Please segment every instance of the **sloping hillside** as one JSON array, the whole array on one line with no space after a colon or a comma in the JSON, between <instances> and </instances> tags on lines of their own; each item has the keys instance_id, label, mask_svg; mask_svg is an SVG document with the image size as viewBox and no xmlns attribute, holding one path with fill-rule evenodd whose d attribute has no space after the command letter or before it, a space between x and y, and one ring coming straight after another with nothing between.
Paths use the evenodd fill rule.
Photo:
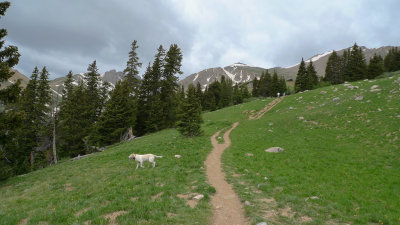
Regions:
<instances>
[{"instance_id":1,"label":"sloping hillside","mask_svg":"<svg viewBox=\"0 0 400 225\"><path fill-rule=\"evenodd\" d=\"M248 120L248 116L260 110L274 99L256 99L247 103L203 114L205 136L189 139L181 137L175 130L167 130L109 147L103 152L75 161L65 161L59 164L21 176L14 177L0 183L0 224L165 224L208 224L211 213L209 198L215 191L206 181L204 161L211 149L210 136L218 130L231 126L233 122L240 121L240 125L231 133L232 146L224 152L223 160L227 174L244 204L247 215L253 223L266 221L270 224L380 224L395 224L399 222L400 194L400 143L399 139L400 115L398 108L400 104L400 73L393 77L381 79L327 87L295 95L287 96L259 119ZM153 153L165 157L157 160L157 167L153 169L147 163L145 169L135 170L135 162L129 161L127 156L132 153ZM265 149L273 146L283 147L286 151L279 153L265 153ZM190 199L197 193L205 195L203 199L197 201ZM178 159L173 156L177 154L182 156Z\"/></svg>"},{"instance_id":2,"label":"sloping hillside","mask_svg":"<svg viewBox=\"0 0 400 225\"><path fill-rule=\"evenodd\" d=\"M398 224L400 220L400 191L400 129L400 72L395 77L332 86L286 97L271 110L258 120L243 121L231 134L232 147L224 156L225 168L243 202L247 201L246 212L255 222L266 221L273 224ZM278 153L268 153L263 150L275 146L283 147L285 151ZM260 101L260 105L266 104Z\"/></svg>"}]
</instances>

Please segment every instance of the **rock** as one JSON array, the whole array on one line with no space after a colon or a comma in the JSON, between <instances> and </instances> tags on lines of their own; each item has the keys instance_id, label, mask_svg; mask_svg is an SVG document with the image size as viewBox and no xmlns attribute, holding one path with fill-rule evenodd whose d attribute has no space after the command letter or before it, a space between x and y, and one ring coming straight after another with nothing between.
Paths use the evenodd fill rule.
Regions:
<instances>
[{"instance_id":1,"label":"rock","mask_svg":"<svg viewBox=\"0 0 400 225\"><path fill-rule=\"evenodd\" d=\"M315 200L315 199L319 199L319 197L315 196L311 196L310 199Z\"/></svg>"},{"instance_id":2,"label":"rock","mask_svg":"<svg viewBox=\"0 0 400 225\"><path fill-rule=\"evenodd\" d=\"M294 107L290 107L287 109L291 110L296 109Z\"/></svg>"},{"instance_id":3,"label":"rock","mask_svg":"<svg viewBox=\"0 0 400 225\"><path fill-rule=\"evenodd\" d=\"M395 117L400 118L400 114Z\"/></svg>"},{"instance_id":4,"label":"rock","mask_svg":"<svg viewBox=\"0 0 400 225\"><path fill-rule=\"evenodd\" d=\"M301 116L297 118L300 120L304 120L304 118L305 117Z\"/></svg>"},{"instance_id":5,"label":"rock","mask_svg":"<svg viewBox=\"0 0 400 225\"><path fill-rule=\"evenodd\" d=\"M248 201L247 200L243 203L247 206L252 206L252 204Z\"/></svg>"},{"instance_id":6,"label":"rock","mask_svg":"<svg viewBox=\"0 0 400 225\"><path fill-rule=\"evenodd\" d=\"M265 152L276 153L284 151L284 149L280 147L272 147L267 149L266 148Z\"/></svg>"},{"instance_id":7,"label":"rock","mask_svg":"<svg viewBox=\"0 0 400 225\"><path fill-rule=\"evenodd\" d=\"M271 122L267 125L272 126L274 124Z\"/></svg>"},{"instance_id":8,"label":"rock","mask_svg":"<svg viewBox=\"0 0 400 225\"><path fill-rule=\"evenodd\" d=\"M383 110L379 108L377 110L380 112Z\"/></svg>"},{"instance_id":9,"label":"rock","mask_svg":"<svg viewBox=\"0 0 400 225\"><path fill-rule=\"evenodd\" d=\"M324 91L321 91L320 94L326 94L328 92Z\"/></svg>"},{"instance_id":10,"label":"rock","mask_svg":"<svg viewBox=\"0 0 400 225\"><path fill-rule=\"evenodd\" d=\"M372 101L370 100L365 101L368 103L369 103Z\"/></svg>"},{"instance_id":11,"label":"rock","mask_svg":"<svg viewBox=\"0 0 400 225\"><path fill-rule=\"evenodd\" d=\"M174 157L179 159L180 157L181 159L181 155L174 155Z\"/></svg>"},{"instance_id":12,"label":"rock","mask_svg":"<svg viewBox=\"0 0 400 225\"><path fill-rule=\"evenodd\" d=\"M256 225L267 225L267 222L259 222L261 223L257 223Z\"/></svg>"},{"instance_id":13,"label":"rock","mask_svg":"<svg viewBox=\"0 0 400 225\"><path fill-rule=\"evenodd\" d=\"M354 99L358 101L364 100L363 99L364 97L363 96L359 96Z\"/></svg>"},{"instance_id":14,"label":"rock","mask_svg":"<svg viewBox=\"0 0 400 225\"><path fill-rule=\"evenodd\" d=\"M246 153L246 156L250 156L249 157L254 155L251 153Z\"/></svg>"},{"instance_id":15,"label":"rock","mask_svg":"<svg viewBox=\"0 0 400 225\"><path fill-rule=\"evenodd\" d=\"M337 92L338 90L338 88L336 88L332 91Z\"/></svg>"},{"instance_id":16,"label":"rock","mask_svg":"<svg viewBox=\"0 0 400 225\"><path fill-rule=\"evenodd\" d=\"M268 177L264 177L264 180L268 180L269 178Z\"/></svg>"},{"instance_id":17,"label":"rock","mask_svg":"<svg viewBox=\"0 0 400 225\"><path fill-rule=\"evenodd\" d=\"M340 100L340 99L341 98L337 97L332 100L335 102L336 102Z\"/></svg>"},{"instance_id":18,"label":"rock","mask_svg":"<svg viewBox=\"0 0 400 225\"><path fill-rule=\"evenodd\" d=\"M203 197L204 199L204 195L202 194L200 194L193 197L194 200L201 200Z\"/></svg>"},{"instance_id":19,"label":"rock","mask_svg":"<svg viewBox=\"0 0 400 225\"><path fill-rule=\"evenodd\" d=\"M381 89L371 89L370 92L377 92L381 91Z\"/></svg>"},{"instance_id":20,"label":"rock","mask_svg":"<svg viewBox=\"0 0 400 225\"><path fill-rule=\"evenodd\" d=\"M376 85L373 85L373 87L372 85L370 89L376 89L380 86Z\"/></svg>"}]
</instances>

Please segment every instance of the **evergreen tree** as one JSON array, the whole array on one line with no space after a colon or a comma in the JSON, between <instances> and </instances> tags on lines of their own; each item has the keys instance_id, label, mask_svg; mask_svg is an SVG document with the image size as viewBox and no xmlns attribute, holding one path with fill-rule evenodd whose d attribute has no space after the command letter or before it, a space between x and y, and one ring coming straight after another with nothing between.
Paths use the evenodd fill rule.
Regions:
<instances>
[{"instance_id":1,"label":"evergreen tree","mask_svg":"<svg viewBox=\"0 0 400 225\"><path fill-rule=\"evenodd\" d=\"M202 106L203 106L203 94L202 90L201 85L198 81L196 87L196 96L199 100L200 101Z\"/></svg>"},{"instance_id":2,"label":"evergreen tree","mask_svg":"<svg viewBox=\"0 0 400 225\"><path fill-rule=\"evenodd\" d=\"M73 83L72 85L73 80L73 78L72 80L73 75L72 71L68 71L70 72L66 75L66 79L63 86L65 87L62 90L62 100L66 100L71 93L73 89Z\"/></svg>"},{"instance_id":3,"label":"evergreen tree","mask_svg":"<svg viewBox=\"0 0 400 225\"><path fill-rule=\"evenodd\" d=\"M88 66L88 72L85 77L86 85L85 94L87 95L88 101L88 107L89 113L88 111L89 116L87 119L89 120L91 124L94 124L97 120L98 116L100 115L101 109L101 97L99 85L100 81L100 74L98 73L98 69L96 63L96 61L92 61L94 62Z\"/></svg>"},{"instance_id":4,"label":"evergreen tree","mask_svg":"<svg viewBox=\"0 0 400 225\"><path fill-rule=\"evenodd\" d=\"M244 99L250 98L251 96L248 89L247 84L248 83L244 83L240 85L240 90L241 94Z\"/></svg>"},{"instance_id":5,"label":"evergreen tree","mask_svg":"<svg viewBox=\"0 0 400 225\"><path fill-rule=\"evenodd\" d=\"M233 104L235 105L243 103L243 97L242 93L239 88L239 86L240 85L236 84L233 89Z\"/></svg>"},{"instance_id":6,"label":"evergreen tree","mask_svg":"<svg viewBox=\"0 0 400 225\"><path fill-rule=\"evenodd\" d=\"M278 76L276 70L274 70L273 76L272 76L270 96L275 97L276 97L278 92L280 92L280 86ZM281 92L280 94L282 94Z\"/></svg>"},{"instance_id":7,"label":"evergreen tree","mask_svg":"<svg viewBox=\"0 0 400 225\"><path fill-rule=\"evenodd\" d=\"M49 82L48 77L49 79L49 74L46 68L47 67L43 67L42 71L41 71L38 83L37 96L37 106L36 106L38 114L38 126L40 126L39 134L41 137L45 137L49 138L51 129L50 127L51 123L49 115L50 115L51 110L49 106L50 106L51 102L51 94Z\"/></svg>"},{"instance_id":8,"label":"evergreen tree","mask_svg":"<svg viewBox=\"0 0 400 225\"><path fill-rule=\"evenodd\" d=\"M303 58L302 58L298 71L295 83L295 91L298 92L304 91L307 90L308 86L308 81L309 81L308 77L307 72Z\"/></svg>"},{"instance_id":9,"label":"evergreen tree","mask_svg":"<svg viewBox=\"0 0 400 225\"><path fill-rule=\"evenodd\" d=\"M350 52L350 54L348 57L348 63L347 63L344 76L346 81L353 81L360 80L366 77L367 68L364 56L363 57L362 49L358 47L359 46L355 43Z\"/></svg>"},{"instance_id":10,"label":"evergreen tree","mask_svg":"<svg viewBox=\"0 0 400 225\"><path fill-rule=\"evenodd\" d=\"M391 72L395 71L400 70L400 52L397 47L390 49L387 55L385 56L384 61L384 66L386 71Z\"/></svg>"},{"instance_id":11,"label":"evergreen tree","mask_svg":"<svg viewBox=\"0 0 400 225\"><path fill-rule=\"evenodd\" d=\"M139 79L137 78L139 73L139 69L142 65L143 64L139 62L139 57L138 57L136 52L138 48L136 39L134 40L131 45L131 49L129 53L129 58L127 62L126 67L124 71L125 78L129 84L130 88L131 86L132 91L136 91L139 86Z\"/></svg>"},{"instance_id":12,"label":"evergreen tree","mask_svg":"<svg viewBox=\"0 0 400 225\"><path fill-rule=\"evenodd\" d=\"M368 74L367 78L372 79L380 75L384 72L384 63L382 57L379 55L374 54L374 55L370 60L368 67Z\"/></svg>"},{"instance_id":13,"label":"evergreen tree","mask_svg":"<svg viewBox=\"0 0 400 225\"><path fill-rule=\"evenodd\" d=\"M203 121L201 117L201 106L200 102L196 96L195 86L194 88L193 84L190 84L187 91L187 94L183 108L183 112L181 112L180 119L177 123L177 128L180 133L185 136L190 137L198 136L202 134L201 128L201 124Z\"/></svg>"},{"instance_id":14,"label":"evergreen tree","mask_svg":"<svg viewBox=\"0 0 400 225\"><path fill-rule=\"evenodd\" d=\"M5 179L17 173L16 170L21 170L21 165L24 159L24 155L17 155L21 150L18 145L16 137L18 132L18 128L23 122L22 114L17 106L17 102L21 89L20 84L21 84L20 80L4 89L1 84L9 79L15 73L10 69L18 64L20 55L16 46L5 46L5 41L4 39L7 35L7 30L2 28L0 31L0 180ZM10 7L10 2L0 2L0 18L5 15L6 10ZM21 172L24 172L23 168Z\"/></svg>"},{"instance_id":15,"label":"evergreen tree","mask_svg":"<svg viewBox=\"0 0 400 225\"><path fill-rule=\"evenodd\" d=\"M258 77L255 77L252 82L252 96L254 97L258 97L259 95L258 87L259 81L257 78Z\"/></svg>"},{"instance_id":16,"label":"evergreen tree","mask_svg":"<svg viewBox=\"0 0 400 225\"><path fill-rule=\"evenodd\" d=\"M206 97L207 100L209 101L207 105L209 110L213 111L217 109L218 109L219 104L221 97L221 83L217 80L216 80L210 84L208 88L208 93Z\"/></svg>"},{"instance_id":17,"label":"evergreen tree","mask_svg":"<svg viewBox=\"0 0 400 225\"><path fill-rule=\"evenodd\" d=\"M316 72L312 62L310 59L310 62L307 67L308 81L309 79L308 84L308 89L310 90L315 86L318 84L318 79L317 72Z\"/></svg>"},{"instance_id":18,"label":"evergreen tree","mask_svg":"<svg viewBox=\"0 0 400 225\"><path fill-rule=\"evenodd\" d=\"M87 91L82 81L78 86L73 88L72 90L61 103L59 121L59 129L58 127L59 135L59 139L58 143L60 151L59 152L60 156L63 157L67 156L74 157L79 154L83 154L87 153L85 150L85 145L83 139L90 133L92 124L94 123L87 119L92 115L91 106L89 103L89 97L86 92ZM68 86L65 83L64 86Z\"/></svg>"},{"instance_id":19,"label":"evergreen tree","mask_svg":"<svg viewBox=\"0 0 400 225\"><path fill-rule=\"evenodd\" d=\"M333 51L331 55L329 56L326 67L325 72L325 76L324 80L329 81L332 85L343 83L344 81L344 75L343 77L344 69L344 64L343 66L344 59L341 57L337 55L336 51ZM346 50L343 54L347 55Z\"/></svg>"},{"instance_id":20,"label":"evergreen tree","mask_svg":"<svg viewBox=\"0 0 400 225\"><path fill-rule=\"evenodd\" d=\"M177 82L178 80L177 74L182 74L181 68L182 56L181 49L176 44L172 44L166 54L165 59L165 63L161 79L161 91L160 96L162 104L162 128L169 128L174 126L176 122L176 116L178 107L177 102L177 91L179 86Z\"/></svg>"},{"instance_id":21,"label":"evergreen tree","mask_svg":"<svg viewBox=\"0 0 400 225\"><path fill-rule=\"evenodd\" d=\"M220 85L221 83L220 95L219 102L218 104L219 108L223 108L229 106L230 102L230 93L231 86L230 88L228 82L225 77L226 76L221 76L221 80Z\"/></svg>"},{"instance_id":22,"label":"evergreen tree","mask_svg":"<svg viewBox=\"0 0 400 225\"><path fill-rule=\"evenodd\" d=\"M282 95L287 92L287 88L286 81L284 77L280 77L278 82L279 84L279 91L281 94Z\"/></svg>"},{"instance_id":23,"label":"evergreen tree","mask_svg":"<svg viewBox=\"0 0 400 225\"><path fill-rule=\"evenodd\" d=\"M91 140L94 145L99 146L109 145L114 143L119 142L121 137L128 128L133 126L135 121L135 111L134 100L130 97L131 83L127 80L123 81L119 81L110 95L110 99L107 103L104 111L99 118L98 122L96 123L94 131L91 136Z\"/></svg>"}]
</instances>

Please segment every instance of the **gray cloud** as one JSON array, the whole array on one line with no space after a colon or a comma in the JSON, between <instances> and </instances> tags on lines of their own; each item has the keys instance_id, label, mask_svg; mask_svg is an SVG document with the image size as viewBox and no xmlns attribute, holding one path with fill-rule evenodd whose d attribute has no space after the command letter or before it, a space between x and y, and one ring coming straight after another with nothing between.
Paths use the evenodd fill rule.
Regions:
<instances>
[{"instance_id":1,"label":"gray cloud","mask_svg":"<svg viewBox=\"0 0 400 225\"><path fill-rule=\"evenodd\" d=\"M134 1L125 0L109 1L101 0L93 1L15 0L1 21L2 26L8 30L7 42L18 46L22 55L17 69L29 76L34 66L47 66L53 78L65 75L70 70L77 72L84 72L93 60L97 60L100 72L112 69L122 70L125 66L130 44L134 40L138 40L139 48L138 53L141 60L145 65L152 60L157 48L161 43L166 49L171 43L176 43L181 47L184 56L183 65L184 76L209 67L224 66L240 61L252 65L265 67L286 66L298 63L301 57L308 58L316 54L336 49L340 49L350 46L355 42L368 47L378 47L384 45L399 45L400 23L397 11L400 7L400 2L395 0L375 1L284 1L240 0L232 1L196 0L186 1L170 0L148 1L144 0Z\"/></svg>"}]
</instances>

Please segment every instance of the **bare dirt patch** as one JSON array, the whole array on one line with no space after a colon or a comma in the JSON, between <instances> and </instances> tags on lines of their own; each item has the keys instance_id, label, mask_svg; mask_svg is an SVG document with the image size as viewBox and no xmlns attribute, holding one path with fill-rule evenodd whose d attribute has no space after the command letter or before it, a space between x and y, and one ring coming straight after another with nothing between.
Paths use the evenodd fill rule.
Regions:
<instances>
[{"instance_id":1,"label":"bare dirt patch","mask_svg":"<svg viewBox=\"0 0 400 225\"><path fill-rule=\"evenodd\" d=\"M199 201L192 198L200 193L190 193L188 194L178 194L177 197L184 199L185 199L187 204L192 208L194 208L197 204L198 202Z\"/></svg>"},{"instance_id":2,"label":"bare dirt patch","mask_svg":"<svg viewBox=\"0 0 400 225\"><path fill-rule=\"evenodd\" d=\"M231 142L229 138L230 132L238 125L237 121L229 130L224 133L224 144L219 144L216 138L220 135L220 131L216 132L211 138L211 141L213 146L213 150L208 156L205 162L207 176L208 178L208 182L216 189L216 193L211 197L211 202L214 208L213 216L210 224L227 225L239 224L242 225L249 224L245 217L243 207L238 197L234 191L231 185L227 183L225 179L226 177L221 168L221 156L224 150L230 146ZM222 206L228 206L226 207L220 207Z\"/></svg>"},{"instance_id":3,"label":"bare dirt patch","mask_svg":"<svg viewBox=\"0 0 400 225\"><path fill-rule=\"evenodd\" d=\"M92 208L90 207L83 209L75 213L75 216L78 217L85 213Z\"/></svg>"},{"instance_id":4,"label":"bare dirt patch","mask_svg":"<svg viewBox=\"0 0 400 225\"><path fill-rule=\"evenodd\" d=\"M71 183L67 183L63 186L65 187L65 191L71 191L75 189L74 186L73 188Z\"/></svg>"},{"instance_id":5,"label":"bare dirt patch","mask_svg":"<svg viewBox=\"0 0 400 225\"><path fill-rule=\"evenodd\" d=\"M92 221L88 220L83 223L86 225L90 225L90 222Z\"/></svg>"},{"instance_id":6,"label":"bare dirt patch","mask_svg":"<svg viewBox=\"0 0 400 225\"><path fill-rule=\"evenodd\" d=\"M132 197L129 199L133 202L137 200L137 197Z\"/></svg>"},{"instance_id":7,"label":"bare dirt patch","mask_svg":"<svg viewBox=\"0 0 400 225\"><path fill-rule=\"evenodd\" d=\"M286 207L279 210L281 215L285 217L293 218L294 214L294 213L291 208L292 207L287 206Z\"/></svg>"},{"instance_id":8,"label":"bare dirt patch","mask_svg":"<svg viewBox=\"0 0 400 225\"><path fill-rule=\"evenodd\" d=\"M167 215L168 218L176 216L178 214L168 212Z\"/></svg>"},{"instance_id":9,"label":"bare dirt patch","mask_svg":"<svg viewBox=\"0 0 400 225\"><path fill-rule=\"evenodd\" d=\"M30 218L27 218L20 220L21 221L17 224L20 225L26 225L28 223L29 219Z\"/></svg>"},{"instance_id":10,"label":"bare dirt patch","mask_svg":"<svg viewBox=\"0 0 400 225\"><path fill-rule=\"evenodd\" d=\"M110 221L109 224L110 225L118 225L117 221L116 220L117 217L124 214L129 213L126 211L118 211L111 213L104 216L104 218Z\"/></svg>"},{"instance_id":11,"label":"bare dirt patch","mask_svg":"<svg viewBox=\"0 0 400 225\"><path fill-rule=\"evenodd\" d=\"M243 175L234 173L233 175L232 173L232 177L241 177Z\"/></svg>"},{"instance_id":12,"label":"bare dirt patch","mask_svg":"<svg viewBox=\"0 0 400 225\"><path fill-rule=\"evenodd\" d=\"M299 221L301 224L306 223L308 223L312 221L312 218L307 216L301 216Z\"/></svg>"},{"instance_id":13,"label":"bare dirt patch","mask_svg":"<svg viewBox=\"0 0 400 225\"><path fill-rule=\"evenodd\" d=\"M152 201L156 200L158 198L162 195L163 195L164 192L161 192L151 197Z\"/></svg>"}]
</instances>

